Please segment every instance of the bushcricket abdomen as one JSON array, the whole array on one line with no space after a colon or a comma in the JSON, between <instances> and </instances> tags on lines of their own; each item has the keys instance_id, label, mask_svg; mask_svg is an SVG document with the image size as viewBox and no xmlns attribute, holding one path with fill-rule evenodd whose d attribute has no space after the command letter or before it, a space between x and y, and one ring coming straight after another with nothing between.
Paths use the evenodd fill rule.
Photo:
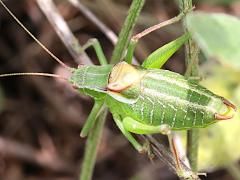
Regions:
<instances>
[{"instance_id":1,"label":"bushcricket abdomen","mask_svg":"<svg viewBox=\"0 0 240 180\"><path fill-rule=\"evenodd\" d=\"M118 103L123 114L148 125L154 125L169 124L174 129L187 129L200 127L204 127L217 121L222 117L228 119L230 118L226 115L229 110L229 106L225 102L223 98L215 94L203 87L190 81L186 80L184 76L178 74L170 71L157 69L140 69L141 73L144 74L136 86L140 86L140 91L135 91L136 102L131 104L123 103ZM130 87L118 93L126 94L132 89Z\"/></svg>"}]
</instances>

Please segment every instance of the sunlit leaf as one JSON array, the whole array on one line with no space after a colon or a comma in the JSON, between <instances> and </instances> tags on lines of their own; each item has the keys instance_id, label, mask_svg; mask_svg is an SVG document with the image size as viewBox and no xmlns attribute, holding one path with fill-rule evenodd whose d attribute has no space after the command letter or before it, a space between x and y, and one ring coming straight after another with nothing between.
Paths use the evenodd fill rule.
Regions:
<instances>
[{"instance_id":1,"label":"sunlit leaf","mask_svg":"<svg viewBox=\"0 0 240 180\"><path fill-rule=\"evenodd\" d=\"M212 14L200 12L196 12L189 14L186 18L186 23L189 30L191 32L194 39L208 59L215 59L226 65L236 68L240 69L240 20L233 16L228 15L219 13L214 13Z\"/></svg>"}]
</instances>

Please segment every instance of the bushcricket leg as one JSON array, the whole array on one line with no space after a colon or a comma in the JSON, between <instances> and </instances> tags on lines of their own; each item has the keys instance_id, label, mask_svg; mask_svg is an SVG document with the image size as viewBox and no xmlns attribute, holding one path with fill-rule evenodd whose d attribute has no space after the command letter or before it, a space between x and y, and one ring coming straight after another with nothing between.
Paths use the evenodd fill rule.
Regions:
<instances>
[{"instance_id":1,"label":"bushcricket leg","mask_svg":"<svg viewBox=\"0 0 240 180\"><path fill-rule=\"evenodd\" d=\"M92 38L90 39L84 44L80 50L80 51L84 51L88 48L92 46L94 49L101 65L106 65L107 63L108 65L107 60L104 54L101 46L99 42L96 38Z\"/></svg>"},{"instance_id":2,"label":"bushcricket leg","mask_svg":"<svg viewBox=\"0 0 240 180\"><path fill-rule=\"evenodd\" d=\"M130 133L124 128L121 117L119 115L115 114L113 114L113 118L118 127L123 134L134 147L138 152L143 153L144 151L144 147L130 134L132 133Z\"/></svg>"},{"instance_id":3,"label":"bushcricket leg","mask_svg":"<svg viewBox=\"0 0 240 180\"><path fill-rule=\"evenodd\" d=\"M125 60L127 63L131 64L135 48L138 41L140 39L150 33L161 28L175 23L179 21L183 18L186 13L181 13L181 14L168 20L155 25L148 28L132 37L128 48L127 53Z\"/></svg>"},{"instance_id":4,"label":"bushcricket leg","mask_svg":"<svg viewBox=\"0 0 240 180\"><path fill-rule=\"evenodd\" d=\"M180 164L180 160L177 151L174 141L170 126L166 124L165 124L158 126L153 126L144 124L133 119L129 117L127 117L123 119L123 123L124 129L125 129L130 132L138 134L148 134L161 133L167 135L168 137L170 148L173 154L175 161L176 165L176 169L178 173L183 174L184 170L182 168Z\"/></svg>"},{"instance_id":5,"label":"bushcricket leg","mask_svg":"<svg viewBox=\"0 0 240 180\"><path fill-rule=\"evenodd\" d=\"M99 112L103 104L103 101L95 101L93 108L87 119L85 124L84 125L82 130L81 131L80 136L83 137L87 136L87 135L94 125L94 124L96 121L98 112ZM106 65L107 63L108 65L107 60L104 54L101 46L98 40L94 38L93 39L89 39L86 44L84 44L80 50L80 51L84 51L88 48L92 46L93 46L94 49L101 65Z\"/></svg>"},{"instance_id":6,"label":"bushcricket leg","mask_svg":"<svg viewBox=\"0 0 240 180\"><path fill-rule=\"evenodd\" d=\"M180 160L176 146L176 144L174 140L173 135L172 133L169 125L161 125L163 126L162 129L162 133L167 135L168 137L169 145L172 152L175 160L176 168L178 174L185 174L183 173L184 171L180 163Z\"/></svg>"},{"instance_id":7,"label":"bushcricket leg","mask_svg":"<svg viewBox=\"0 0 240 180\"><path fill-rule=\"evenodd\" d=\"M102 101L95 101L94 105L84 125L81 131L80 136L81 137L86 137L91 129L92 129L96 121L98 114L99 113L104 102Z\"/></svg>"}]
</instances>

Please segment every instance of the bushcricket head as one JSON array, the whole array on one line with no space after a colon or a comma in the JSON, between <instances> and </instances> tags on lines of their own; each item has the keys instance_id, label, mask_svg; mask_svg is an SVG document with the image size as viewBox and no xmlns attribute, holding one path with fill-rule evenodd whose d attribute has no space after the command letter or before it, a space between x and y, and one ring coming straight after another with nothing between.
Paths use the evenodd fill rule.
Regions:
<instances>
[{"instance_id":1,"label":"bushcricket head","mask_svg":"<svg viewBox=\"0 0 240 180\"><path fill-rule=\"evenodd\" d=\"M81 91L81 92L94 98L98 98L99 96L107 94L106 93L106 88L108 84L109 75L110 75L113 66L111 65L104 65L100 66L92 65L82 65L77 68L72 70L72 74L70 78L69 79L70 83Z\"/></svg>"}]
</instances>

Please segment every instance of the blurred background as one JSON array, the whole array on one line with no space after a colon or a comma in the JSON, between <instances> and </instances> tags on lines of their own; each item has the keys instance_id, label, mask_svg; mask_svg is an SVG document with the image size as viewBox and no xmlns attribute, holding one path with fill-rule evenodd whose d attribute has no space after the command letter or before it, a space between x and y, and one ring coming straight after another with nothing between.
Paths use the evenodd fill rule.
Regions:
<instances>
[{"instance_id":1,"label":"blurred background","mask_svg":"<svg viewBox=\"0 0 240 180\"><path fill-rule=\"evenodd\" d=\"M64 81L42 77L9 77L0 79L0 179L8 180L35 179L62 179L70 180L78 179L86 140L79 137L80 131L91 109L93 102L89 97L80 94ZM119 131L112 120L109 113L98 154L93 180L120 180L124 179L139 180L147 179L156 180L171 180L178 179L165 163L158 161L151 163L147 157L136 152ZM20 28L4 9L0 6L0 74L15 72L46 72L67 76L67 72L34 42L24 30ZM238 160L240 156L240 123L239 114L233 120L215 125L201 131L201 136L199 158L199 165L200 171L210 173L202 179L240 179L239 174ZM86 58L73 58L73 54L59 38L44 14L49 14L54 17L53 9L45 8L41 11L39 7L42 1L26 0L5 0L7 5L27 28L57 56L71 67L76 67L80 63L88 63ZM229 99L239 106L240 102L240 70L233 69L221 65L217 62L206 60L204 56L200 53L200 71L203 78L202 84L216 93ZM113 50L113 43L96 24L90 21L88 17L84 15L83 11L76 8L67 0L54 0L55 7L68 25L81 44L85 43L89 38L98 38L107 57L110 58ZM130 0L115 1L111 0L81 0L80 2L93 13L108 27L117 34L120 30L131 2ZM177 2L173 0L147 0L134 32L135 34L150 26L178 15L179 11ZM149 35L140 40L135 54L137 60L140 64L152 51L181 35L183 31L181 22L164 28ZM240 1L228 0L199 0L194 2L196 9L208 12L221 12L240 17ZM184 47L167 62L163 68L183 74L185 70L184 57ZM96 65L98 62L93 50L89 49L86 53Z\"/></svg>"}]
</instances>

